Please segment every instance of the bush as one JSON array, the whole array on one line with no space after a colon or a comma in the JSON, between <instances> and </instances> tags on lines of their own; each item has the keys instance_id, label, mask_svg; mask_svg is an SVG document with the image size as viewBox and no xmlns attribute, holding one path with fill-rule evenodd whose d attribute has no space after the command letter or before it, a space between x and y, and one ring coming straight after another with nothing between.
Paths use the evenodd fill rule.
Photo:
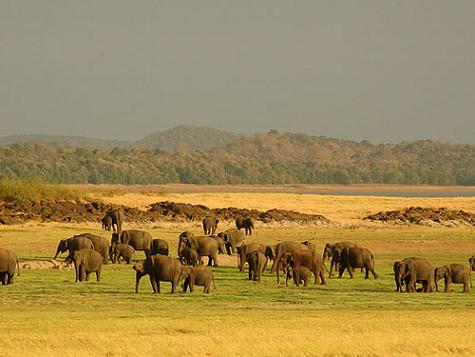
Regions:
<instances>
[{"instance_id":1,"label":"bush","mask_svg":"<svg viewBox=\"0 0 475 357\"><path fill-rule=\"evenodd\" d=\"M21 202L36 201L44 199L51 200L65 199L70 200L75 200L81 198L81 196L79 192L75 190L62 186L45 183L39 180L0 180L0 199L7 201L14 201Z\"/></svg>"}]
</instances>

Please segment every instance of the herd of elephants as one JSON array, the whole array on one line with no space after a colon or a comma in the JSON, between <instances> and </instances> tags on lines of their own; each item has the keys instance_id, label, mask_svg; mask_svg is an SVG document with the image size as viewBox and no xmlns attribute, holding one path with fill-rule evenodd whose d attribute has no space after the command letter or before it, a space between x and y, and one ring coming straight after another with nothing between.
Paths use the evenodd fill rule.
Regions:
<instances>
[{"instance_id":1,"label":"herd of elephants","mask_svg":"<svg viewBox=\"0 0 475 357\"><path fill-rule=\"evenodd\" d=\"M235 227L216 234L219 220L210 216L202 220L204 235L197 236L187 231L180 234L178 238L178 258L169 257L169 244L163 239L153 239L150 233L140 230L122 230L121 211L110 209L102 219L102 228L113 232L110 241L100 236L88 233L79 234L59 242L54 259L60 254L68 252L66 261L74 263L76 278L76 282L88 281L91 273L95 273L97 281L100 281L102 265L109 260L115 264L125 261L129 265L136 251L144 251L146 259L140 260L133 265L136 275L135 291L138 292L140 279L148 274L154 294L160 292L160 281L171 282L173 294L181 282L184 293L188 290L193 291L195 286L203 286L204 292L209 293L214 280L211 266L218 267L218 254L237 255L237 267L241 272L247 262L249 280L259 281L267 265L268 261L272 261L271 273L275 273L278 284L281 271L285 272L286 282L293 279L294 285L306 287L313 274L315 284L325 284L325 261L330 260L329 278L336 270L340 279L346 270L353 279L353 269L365 269L365 279L369 279L369 272L377 279L373 254L370 250L350 242L326 243L322 254L318 253L314 244L308 241L302 242L286 241L271 245L246 242L244 235L251 235L254 228L253 218L247 217L237 217ZM438 289L438 281L443 278L445 283L445 292L451 291L451 284L463 284L463 292L469 292L471 286L470 271L475 271L475 255L469 258L469 265L451 264L434 268L428 260L420 257L409 257L393 263L396 291L415 292L432 292ZM0 248L0 279L3 285L12 284L16 269L20 275L18 259L14 252L5 248ZM203 266L202 257L208 257L208 266Z\"/></svg>"}]
</instances>

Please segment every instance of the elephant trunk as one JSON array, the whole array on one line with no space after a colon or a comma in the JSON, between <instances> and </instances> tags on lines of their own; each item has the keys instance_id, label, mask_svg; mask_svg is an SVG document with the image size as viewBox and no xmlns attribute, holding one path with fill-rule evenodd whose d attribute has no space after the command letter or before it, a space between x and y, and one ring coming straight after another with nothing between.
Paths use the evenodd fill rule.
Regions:
<instances>
[{"instance_id":1,"label":"elephant trunk","mask_svg":"<svg viewBox=\"0 0 475 357\"><path fill-rule=\"evenodd\" d=\"M53 259L54 260L56 260L57 256L61 253L60 247L59 246Z\"/></svg>"}]
</instances>

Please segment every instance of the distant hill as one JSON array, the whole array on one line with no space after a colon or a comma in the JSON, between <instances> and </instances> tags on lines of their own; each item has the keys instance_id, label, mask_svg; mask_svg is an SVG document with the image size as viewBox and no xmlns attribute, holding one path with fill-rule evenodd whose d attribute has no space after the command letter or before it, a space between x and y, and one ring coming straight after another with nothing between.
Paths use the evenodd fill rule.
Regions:
<instances>
[{"instance_id":1,"label":"distant hill","mask_svg":"<svg viewBox=\"0 0 475 357\"><path fill-rule=\"evenodd\" d=\"M198 150L207 150L219 147L224 147L241 136L231 132L206 127L186 125L182 125L165 131L159 131L143 138L142 140L132 143L133 146L153 150L159 150L171 153L176 152L184 152Z\"/></svg>"},{"instance_id":2,"label":"distant hill","mask_svg":"<svg viewBox=\"0 0 475 357\"><path fill-rule=\"evenodd\" d=\"M24 144L0 148L0 178L29 178L38 177L53 183L106 183L139 184L188 183L201 184L252 184L337 183L341 184L364 183L457 185L475 185L475 145L451 144L425 140L395 144L384 144L374 145L366 141L359 142L304 134L282 133L274 131L247 136L236 135L236 139L225 145L223 140L218 142L223 147L216 147L206 150L200 140L214 142L214 135L220 131L179 127L165 135L157 135L158 138L172 138L167 143L174 143L176 148L151 145L150 149L136 143L130 147L93 150L88 147L57 146ZM175 143L183 143L187 147L181 147Z\"/></svg>"},{"instance_id":3,"label":"distant hill","mask_svg":"<svg viewBox=\"0 0 475 357\"><path fill-rule=\"evenodd\" d=\"M69 145L79 147L81 147L111 149L115 147L125 147L130 144L126 141L100 139L96 139L84 137L52 135L14 135L10 136L6 136L0 137L0 147L9 146L9 145L26 143L33 144L33 143L51 145Z\"/></svg>"}]
</instances>

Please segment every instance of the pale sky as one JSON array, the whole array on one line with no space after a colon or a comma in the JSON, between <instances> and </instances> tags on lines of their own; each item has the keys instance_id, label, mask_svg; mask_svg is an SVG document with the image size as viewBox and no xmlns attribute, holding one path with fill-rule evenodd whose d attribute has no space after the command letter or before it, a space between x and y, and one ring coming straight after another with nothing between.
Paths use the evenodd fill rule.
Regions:
<instances>
[{"instance_id":1,"label":"pale sky","mask_svg":"<svg viewBox=\"0 0 475 357\"><path fill-rule=\"evenodd\" d=\"M416 0L298 1L269 0L201 1L37 0L0 0L0 135L40 133L100 137L115 139L137 139L157 130L163 130L179 124L194 124L247 133L274 129L376 142L392 142L425 138L475 144L475 1Z\"/></svg>"}]
</instances>

